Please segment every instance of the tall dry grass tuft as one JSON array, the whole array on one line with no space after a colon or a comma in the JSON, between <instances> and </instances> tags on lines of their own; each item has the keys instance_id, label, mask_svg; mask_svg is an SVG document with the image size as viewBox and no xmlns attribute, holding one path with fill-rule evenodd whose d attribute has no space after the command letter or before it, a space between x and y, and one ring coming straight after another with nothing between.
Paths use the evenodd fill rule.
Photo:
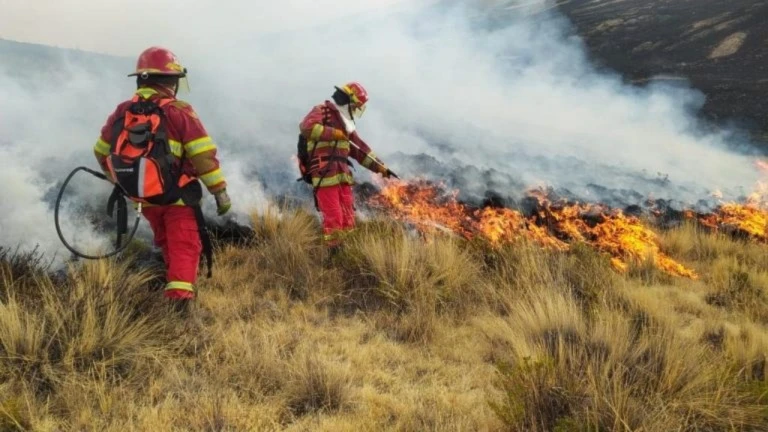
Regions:
<instances>
[{"instance_id":1,"label":"tall dry grass tuft","mask_svg":"<svg viewBox=\"0 0 768 432\"><path fill-rule=\"evenodd\" d=\"M5 299L12 285L14 291L18 293L24 291L28 288L34 290L36 279L45 276L50 264L45 258L43 254L39 253L37 249L27 252L22 252L18 249L14 250L2 247L0 247L0 298Z\"/></svg>"},{"instance_id":2,"label":"tall dry grass tuft","mask_svg":"<svg viewBox=\"0 0 768 432\"><path fill-rule=\"evenodd\" d=\"M287 406L293 416L300 417L308 414L321 413L336 413L349 407L351 400L351 374L345 365L332 363L320 359L317 354L305 349L296 354L290 361L289 372L286 390Z\"/></svg>"},{"instance_id":3,"label":"tall dry grass tuft","mask_svg":"<svg viewBox=\"0 0 768 432\"><path fill-rule=\"evenodd\" d=\"M511 303L536 291L554 289L573 298L585 313L592 314L598 306L614 296L614 288L621 283L621 277L611 269L609 258L584 244L574 244L568 252L549 251L529 242L521 242L517 244L494 248L481 244L473 246L483 260L483 269L484 277L492 286L492 293L500 302L500 311L504 313L512 313L514 309Z\"/></svg>"},{"instance_id":4,"label":"tall dry grass tuft","mask_svg":"<svg viewBox=\"0 0 768 432\"><path fill-rule=\"evenodd\" d=\"M531 293L517 303L507 321L510 352L507 359L499 362L500 379L498 385L505 395L494 407L498 415L514 430L546 431L557 430L722 430L734 427L741 431L756 428L768 421L768 401L736 384L738 378L727 362L698 341L683 337L667 326L649 325L640 328L618 311L604 310L593 320L586 320L574 300L550 289Z\"/></svg>"},{"instance_id":5,"label":"tall dry grass tuft","mask_svg":"<svg viewBox=\"0 0 768 432\"><path fill-rule=\"evenodd\" d=\"M28 286L22 296L15 291L15 280L6 277L7 297L0 305L0 382L20 382L37 397L49 397L56 394L64 382L74 376L87 376L98 372L109 382L140 382L164 361L172 358L177 344L164 307L157 304L161 301L160 294L147 291L147 282L152 278L151 274L128 270L126 265L103 261L86 263L69 271L65 284L56 284L48 276L36 276L34 292Z\"/></svg>"},{"instance_id":6,"label":"tall dry grass tuft","mask_svg":"<svg viewBox=\"0 0 768 432\"><path fill-rule=\"evenodd\" d=\"M346 241L344 254L340 260L347 279L346 298L360 309L370 311L383 310L379 323L382 328L386 329L397 339L417 342L428 340L433 333L433 328L439 316L461 315L474 306L489 302L488 286L483 283L480 270L471 253L457 240L444 236L431 236L423 240L391 225L379 223L371 223L365 225Z\"/></svg>"},{"instance_id":7,"label":"tall dry grass tuft","mask_svg":"<svg viewBox=\"0 0 768 432\"><path fill-rule=\"evenodd\" d=\"M325 251L320 243L320 228L317 218L301 209L288 211L270 206L263 214L256 214L252 217L256 238L255 252L257 259L254 264L269 275L260 281L269 287L284 290L296 299L306 299L313 288L321 286L322 274L317 270L322 267L325 256Z\"/></svg>"},{"instance_id":8,"label":"tall dry grass tuft","mask_svg":"<svg viewBox=\"0 0 768 432\"><path fill-rule=\"evenodd\" d=\"M248 400L258 401L276 394L285 387L287 379L287 371L284 362L292 353L297 342L284 335L267 332L262 328L240 321L225 329L211 329L216 332L216 341L208 352L217 359L216 365L212 365L211 375L215 377L217 382L225 383L235 390L237 394Z\"/></svg>"},{"instance_id":9,"label":"tall dry grass tuft","mask_svg":"<svg viewBox=\"0 0 768 432\"><path fill-rule=\"evenodd\" d=\"M754 320L763 323L768 323L768 269L755 268L741 263L734 257L722 257L713 262L707 279L711 292L707 299L710 304L724 308L741 311Z\"/></svg>"},{"instance_id":10,"label":"tall dry grass tuft","mask_svg":"<svg viewBox=\"0 0 768 432\"><path fill-rule=\"evenodd\" d=\"M744 240L734 236L730 236L723 233L713 233L697 224L688 222L677 228L661 233L662 248L665 252L688 261L698 263L701 267L723 257L733 257L745 265L758 268L768 268L768 252L765 245Z\"/></svg>"},{"instance_id":11,"label":"tall dry grass tuft","mask_svg":"<svg viewBox=\"0 0 768 432\"><path fill-rule=\"evenodd\" d=\"M712 234L693 224L686 224L681 228L667 232L662 236L664 248L674 253L696 261L700 267L707 269L703 278L709 290L707 301L714 306L729 310L736 310L744 313L753 320L768 323L768 248L764 245L752 243L722 234Z\"/></svg>"},{"instance_id":12,"label":"tall dry grass tuft","mask_svg":"<svg viewBox=\"0 0 768 432\"><path fill-rule=\"evenodd\" d=\"M351 290L365 290L379 301L400 312L419 307L439 312L458 309L471 303L482 303L484 296L479 267L471 254L458 240L443 236L432 236L424 240L410 236L404 231L398 230L382 236L377 225L369 225L346 243L345 268L353 278Z\"/></svg>"}]
</instances>

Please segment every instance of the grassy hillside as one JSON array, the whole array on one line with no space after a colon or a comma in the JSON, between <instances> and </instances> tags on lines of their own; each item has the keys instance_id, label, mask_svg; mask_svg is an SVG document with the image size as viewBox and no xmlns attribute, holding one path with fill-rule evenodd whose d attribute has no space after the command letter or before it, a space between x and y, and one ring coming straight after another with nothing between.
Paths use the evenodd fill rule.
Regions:
<instances>
[{"instance_id":1,"label":"grassy hillside","mask_svg":"<svg viewBox=\"0 0 768 432\"><path fill-rule=\"evenodd\" d=\"M47 275L33 256L17 256L4 251L0 263L0 430L158 430L423 431L764 430L768 420L768 383L766 363L768 348L768 247L706 232L693 223L659 234L663 251L698 272L699 280L668 276L649 262L637 264L621 275L612 268L609 258L582 244L560 253L520 242L494 249L481 240L467 241L444 235L415 236L400 225L378 220L366 222L350 239L346 253L331 263L321 248L315 216L292 210L254 216L256 239L240 245L219 244L214 278L201 280L199 304L188 316L170 310L161 297L161 272L133 265L131 260L74 264L65 275Z\"/></svg>"}]
</instances>

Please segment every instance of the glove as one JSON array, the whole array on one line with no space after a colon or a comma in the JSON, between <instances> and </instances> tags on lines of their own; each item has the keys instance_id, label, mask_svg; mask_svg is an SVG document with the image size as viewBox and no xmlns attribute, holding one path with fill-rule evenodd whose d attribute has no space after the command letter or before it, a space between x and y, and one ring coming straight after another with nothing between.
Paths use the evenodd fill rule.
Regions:
<instances>
[{"instance_id":1,"label":"glove","mask_svg":"<svg viewBox=\"0 0 768 432\"><path fill-rule=\"evenodd\" d=\"M388 168L382 174L382 175L384 178L388 178L393 177L399 179L399 177L392 171Z\"/></svg>"},{"instance_id":2,"label":"glove","mask_svg":"<svg viewBox=\"0 0 768 432\"><path fill-rule=\"evenodd\" d=\"M217 209L217 213L219 216L223 215L229 211L231 207L231 202L225 188L214 195L216 201Z\"/></svg>"},{"instance_id":3,"label":"glove","mask_svg":"<svg viewBox=\"0 0 768 432\"><path fill-rule=\"evenodd\" d=\"M333 129L332 138L334 140L344 140L348 139L347 135L346 134L343 130L339 129Z\"/></svg>"}]
</instances>

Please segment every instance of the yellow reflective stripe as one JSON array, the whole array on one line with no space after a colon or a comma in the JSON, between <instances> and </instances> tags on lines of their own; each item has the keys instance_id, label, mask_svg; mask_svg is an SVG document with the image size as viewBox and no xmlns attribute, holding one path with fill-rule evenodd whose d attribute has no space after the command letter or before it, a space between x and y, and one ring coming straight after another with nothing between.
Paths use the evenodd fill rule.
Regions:
<instances>
[{"instance_id":1,"label":"yellow reflective stripe","mask_svg":"<svg viewBox=\"0 0 768 432\"><path fill-rule=\"evenodd\" d=\"M185 291L194 292L194 288L192 284L187 282L177 281L172 281L168 283L167 283L165 287L165 290L181 290Z\"/></svg>"},{"instance_id":2,"label":"yellow reflective stripe","mask_svg":"<svg viewBox=\"0 0 768 432\"><path fill-rule=\"evenodd\" d=\"M211 150L216 149L216 145L210 137L206 136L191 141L183 145L188 157L193 157L197 155Z\"/></svg>"},{"instance_id":3,"label":"yellow reflective stripe","mask_svg":"<svg viewBox=\"0 0 768 432\"><path fill-rule=\"evenodd\" d=\"M149 99L152 95L158 94L158 92L152 88L144 87L137 90L136 93L140 96L145 99Z\"/></svg>"},{"instance_id":4,"label":"yellow reflective stripe","mask_svg":"<svg viewBox=\"0 0 768 432\"><path fill-rule=\"evenodd\" d=\"M376 155L372 152L365 156L367 157L363 160L362 164L365 168L369 168L371 164L375 162Z\"/></svg>"},{"instance_id":5,"label":"yellow reflective stripe","mask_svg":"<svg viewBox=\"0 0 768 432\"><path fill-rule=\"evenodd\" d=\"M320 184L321 177L313 177L313 186L317 187L319 183L321 187L326 187L333 186L344 183L349 184L354 184L354 180L352 175L347 173L340 173L333 176L329 176L322 179L322 183Z\"/></svg>"},{"instance_id":6,"label":"yellow reflective stripe","mask_svg":"<svg viewBox=\"0 0 768 432\"><path fill-rule=\"evenodd\" d=\"M176 206L184 206L186 205L181 198L175 202L171 204L167 204L167 205ZM142 206L144 208L151 207L155 207L159 206L159 205L147 203L143 203ZM133 207L135 211L138 207L138 203L137 202L133 202Z\"/></svg>"},{"instance_id":7,"label":"yellow reflective stripe","mask_svg":"<svg viewBox=\"0 0 768 432\"><path fill-rule=\"evenodd\" d=\"M109 155L110 149L110 144L104 141L100 138L99 138L94 146L94 151L100 154L105 156Z\"/></svg>"},{"instance_id":8,"label":"yellow reflective stripe","mask_svg":"<svg viewBox=\"0 0 768 432\"><path fill-rule=\"evenodd\" d=\"M323 132L324 128L325 127L319 124L317 124L313 126L310 136L309 140L315 141L315 140L319 139Z\"/></svg>"},{"instance_id":9,"label":"yellow reflective stripe","mask_svg":"<svg viewBox=\"0 0 768 432\"><path fill-rule=\"evenodd\" d=\"M168 141L172 154L177 157L181 158L182 156L182 146L181 142L174 140L169 139Z\"/></svg>"},{"instance_id":10,"label":"yellow reflective stripe","mask_svg":"<svg viewBox=\"0 0 768 432\"><path fill-rule=\"evenodd\" d=\"M224 181L224 176L222 170L217 168L215 170L203 175L200 177L203 182L207 187L211 187Z\"/></svg>"},{"instance_id":11,"label":"yellow reflective stripe","mask_svg":"<svg viewBox=\"0 0 768 432\"><path fill-rule=\"evenodd\" d=\"M316 147L317 149L328 148L333 147L336 141L322 141L318 142L310 141L308 143L308 151L310 152ZM343 140L339 140L336 148L343 150L348 150L350 147L349 141Z\"/></svg>"}]
</instances>

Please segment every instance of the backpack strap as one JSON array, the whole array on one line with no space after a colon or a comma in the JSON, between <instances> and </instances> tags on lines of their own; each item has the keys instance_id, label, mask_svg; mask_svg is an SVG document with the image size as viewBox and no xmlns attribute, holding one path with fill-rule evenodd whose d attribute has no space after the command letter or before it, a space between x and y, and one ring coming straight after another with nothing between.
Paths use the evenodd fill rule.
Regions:
<instances>
[{"instance_id":1,"label":"backpack strap","mask_svg":"<svg viewBox=\"0 0 768 432\"><path fill-rule=\"evenodd\" d=\"M299 181L304 180L306 176L312 177L311 176L310 170L312 162L314 158L315 151L317 148L317 142L316 140L312 150L308 155L306 161L307 165L306 169L307 171L306 175L296 180ZM324 105L322 105L322 119L321 124L324 126L328 125L330 121L330 112L328 108ZM303 153L300 150L299 154L301 156L306 154L306 147ZM302 137L300 133L299 138L299 144ZM311 180L307 182L311 184ZM308 139L305 144L309 142Z\"/></svg>"},{"instance_id":2,"label":"backpack strap","mask_svg":"<svg viewBox=\"0 0 768 432\"><path fill-rule=\"evenodd\" d=\"M337 149L339 140L335 140L331 153L328 157L328 162L322 171L320 179L317 185L313 187L313 195L315 207L319 212L319 205L317 197L317 191L320 187L328 172L330 168L331 163L329 162L336 160L341 159L341 157L337 156ZM331 113L327 106L323 106L323 125L327 125L330 120ZM314 156L314 151L317 147L317 143L316 143L312 153ZM344 158L348 164L349 163L348 159ZM311 158L310 161L311 164Z\"/></svg>"},{"instance_id":3,"label":"backpack strap","mask_svg":"<svg viewBox=\"0 0 768 432\"><path fill-rule=\"evenodd\" d=\"M317 185L313 187L313 194L316 210L320 211L317 196L317 191L320 187L328 172L330 168L330 160L333 160L336 156L336 152L338 144L338 139L334 143L333 149L331 154L329 157L329 161L326 165L322 171L320 179Z\"/></svg>"}]
</instances>

